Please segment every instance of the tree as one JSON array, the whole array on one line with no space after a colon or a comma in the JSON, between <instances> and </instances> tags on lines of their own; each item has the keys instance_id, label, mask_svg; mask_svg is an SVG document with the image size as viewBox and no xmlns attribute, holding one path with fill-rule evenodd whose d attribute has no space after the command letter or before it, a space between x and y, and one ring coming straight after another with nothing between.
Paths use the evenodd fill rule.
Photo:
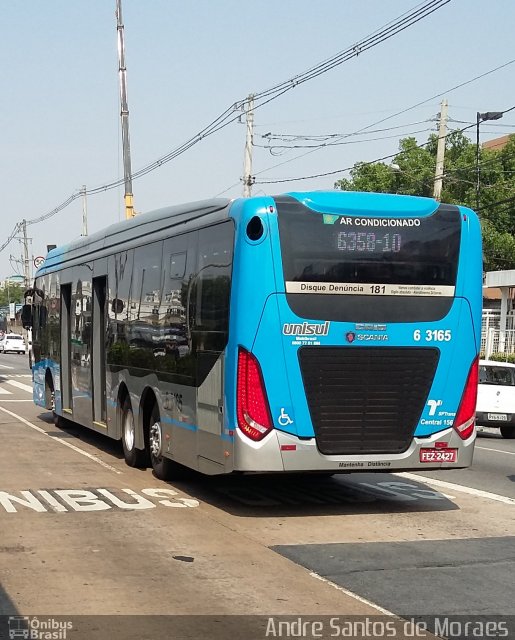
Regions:
<instances>
[{"instance_id":1,"label":"tree","mask_svg":"<svg viewBox=\"0 0 515 640\"><path fill-rule=\"evenodd\" d=\"M480 199L478 211L481 222L483 237L485 270L515 269L515 135L507 143L501 150L480 149L479 161L480 169ZM436 162L437 136L432 133L426 145L420 146L413 137L403 138L399 144L399 152L390 165L380 162L373 163L357 162L352 170L350 179L343 178L335 183L335 188L344 190L384 192L432 197ZM476 209L476 146L460 131L448 134L446 139L445 168L441 201L447 203L464 205Z\"/></svg>"},{"instance_id":2,"label":"tree","mask_svg":"<svg viewBox=\"0 0 515 640\"><path fill-rule=\"evenodd\" d=\"M4 288L0 290L0 306L5 306L9 304L9 302L22 303L23 299L24 288L18 284L8 283Z\"/></svg>"}]
</instances>

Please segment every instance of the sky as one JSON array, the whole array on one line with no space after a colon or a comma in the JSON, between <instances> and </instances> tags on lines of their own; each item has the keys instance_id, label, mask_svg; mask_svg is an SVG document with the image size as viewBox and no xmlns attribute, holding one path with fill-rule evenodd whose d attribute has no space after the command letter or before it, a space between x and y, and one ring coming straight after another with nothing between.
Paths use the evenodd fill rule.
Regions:
<instances>
[{"instance_id":1,"label":"sky","mask_svg":"<svg viewBox=\"0 0 515 640\"><path fill-rule=\"evenodd\" d=\"M449 128L459 128L475 122L477 112L506 110L515 105L515 54L512 47L515 6L514 0L454 0L402 32L321 75L294 88L254 111L253 195L331 189L355 162L372 160L397 152L399 140L411 133L422 144L434 130L442 98L449 100ZM30 222L48 214L84 187L93 190L123 178L115 0L3 0L0 48L0 170L3 201L0 230L0 247L9 239L16 224L26 219L30 259L45 255L47 244L64 244L80 236L82 229L82 197L41 223ZM126 57L132 172L136 172L181 146L235 103L288 79L345 50L422 2L415 0L246 0L122 0ZM154 171L133 181L134 207L140 213L171 205L219 196L231 198L241 197L246 124L236 120ZM124 186L87 197L89 235L124 218ZM316 149L269 149L267 136L319 136L354 133L364 127L387 130L340 140L351 143ZM15 237L0 253L0 280L22 273L22 243ZM481 142L515 131L515 109L500 121L481 124ZM506 64L503 68L457 89L450 89ZM318 178L297 179L329 172L337 172Z\"/></svg>"}]
</instances>

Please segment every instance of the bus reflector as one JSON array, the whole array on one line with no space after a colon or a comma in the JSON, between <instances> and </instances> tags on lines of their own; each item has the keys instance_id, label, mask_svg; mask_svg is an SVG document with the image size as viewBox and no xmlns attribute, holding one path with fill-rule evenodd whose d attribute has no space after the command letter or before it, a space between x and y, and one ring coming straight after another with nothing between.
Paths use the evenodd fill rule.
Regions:
<instances>
[{"instance_id":1,"label":"bus reflector","mask_svg":"<svg viewBox=\"0 0 515 640\"><path fill-rule=\"evenodd\" d=\"M273 427L264 385L259 364L256 358L246 350L240 347L238 354L237 383L237 419L239 428L252 440L259 441L269 433Z\"/></svg>"},{"instance_id":2,"label":"bus reflector","mask_svg":"<svg viewBox=\"0 0 515 640\"><path fill-rule=\"evenodd\" d=\"M478 378L479 360L477 357L472 364L470 369L465 387L458 412L455 419L453 427L464 441L473 434L475 426L475 417L478 383Z\"/></svg>"}]
</instances>

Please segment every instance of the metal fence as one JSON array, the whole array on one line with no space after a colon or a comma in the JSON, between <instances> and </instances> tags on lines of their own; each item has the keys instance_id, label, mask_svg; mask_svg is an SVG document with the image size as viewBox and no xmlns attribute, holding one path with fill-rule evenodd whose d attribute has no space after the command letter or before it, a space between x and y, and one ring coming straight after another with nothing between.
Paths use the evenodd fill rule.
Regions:
<instances>
[{"instance_id":1,"label":"metal fence","mask_svg":"<svg viewBox=\"0 0 515 640\"><path fill-rule=\"evenodd\" d=\"M506 330L501 333L500 326L500 310L484 310L482 316L481 347L481 351L487 359L493 353L515 354L515 313L512 312L507 315L506 322Z\"/></svg>"}]
</instances>

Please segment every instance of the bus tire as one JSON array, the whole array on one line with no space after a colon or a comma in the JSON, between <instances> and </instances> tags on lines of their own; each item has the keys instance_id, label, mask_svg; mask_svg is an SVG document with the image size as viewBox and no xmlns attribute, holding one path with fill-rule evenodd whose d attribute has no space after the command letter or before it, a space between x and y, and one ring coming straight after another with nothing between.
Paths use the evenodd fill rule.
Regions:
<instances>
[{"instance_id":1,"label":"bus tire","mask_svg":"<svg viewBox=\"0 0 515 640\"><path fill-rule=\"evenodd\" d=\"M515 437L515 426L507 425L504 425L500 426L500 432L503 437L503 438L510 439L514 439Z\"/></svg>"},{"instance_id":2,"label":"bus tire","mask_svg":"<svg viewBox=\"0 0 515 640\"><path fill-rule=\"evenodd\" d=\"M191 472L188 468L163 456L163 444L162 431L159 413L157 406L154 406L150 419L149 432L149 446L151 462L154 474L158 479L166 481L169 480L178 480L187 478Z\"/></svg>"},{"instance_id":3,"label":"bus tire","mask_svg":"<svg viewBox=\"0 0 515 640\"><path fill-rule=\"evenodd\" d=\"M122 407L122 442L124 457L127 465L131 467L140 468L146 468L148 461L147 453L145 450L137 449L135 445L136 431L136 427L130 399L126 395Z\"/></svg>"},{"instance_id":4,"label":"bus tire","mask_svg":"<svg viewBox=\"0 0 515 640\"><path fill-rule=\"evenodd\" d=\"M47 373L45 381L45 409L52 411L52 420L55 425L60 428L64 428L64 419L55 412L55 393L53 381L51 374Z\"/></svg>"}]
</instances>

